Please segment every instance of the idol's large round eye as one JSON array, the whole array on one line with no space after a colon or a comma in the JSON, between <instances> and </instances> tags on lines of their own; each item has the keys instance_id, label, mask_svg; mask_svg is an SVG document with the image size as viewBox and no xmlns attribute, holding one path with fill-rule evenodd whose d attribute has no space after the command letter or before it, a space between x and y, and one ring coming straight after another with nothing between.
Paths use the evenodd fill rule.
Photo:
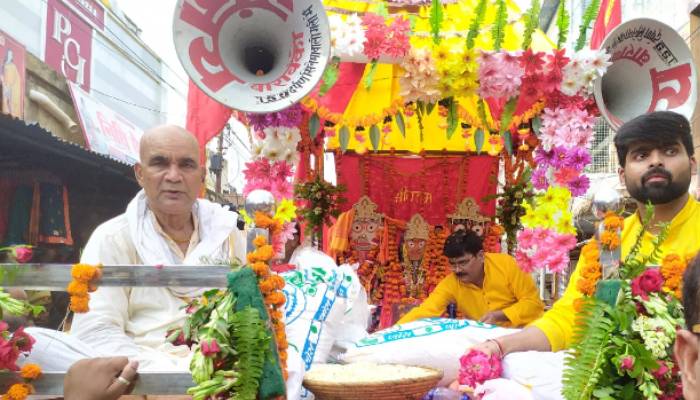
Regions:
<instances>
[{"instance_id":1,"label":"idol's large round eye","mask_svg":"<svg viewBox=\"0 0 700 400\"><path fill-rule=\"evenodd\" d=\"M369 232L373 232L377 229L377 225L375 224L368 224L367 227L367 231Z\"/></svg>"},{"instance_id":2,"label":"idol's large round eye","mask_svg":"<svg viewBox=\"0 0 700 400\"><path fill-rule=\"evenodd\" d=\"M352 226L352 230L355 232L360 232L362 230L362 226L359 224L353 224Z\"/></svg>"},{"instance_id":3,"label":"idol's large round eye","mask_svg":"<svg viewBox=\"0 0 700 400\"><path fill-rule=\"evenodd\" d=\"M425 242L424 241L420 241L416 244L418 244L418 247L423 248L425 246Z\"/></svg>"},{"instance_id":4,"label":"idol's large round eye","mask_svg":"<svg viewBox=\"0 0 700 400\"><path fill-rule=\"evenodd\" d=\"M411 248L415 247L415 243L412 241L408 241L410 242L407 242L408 247Z\"/></svg>"}]
</instances>

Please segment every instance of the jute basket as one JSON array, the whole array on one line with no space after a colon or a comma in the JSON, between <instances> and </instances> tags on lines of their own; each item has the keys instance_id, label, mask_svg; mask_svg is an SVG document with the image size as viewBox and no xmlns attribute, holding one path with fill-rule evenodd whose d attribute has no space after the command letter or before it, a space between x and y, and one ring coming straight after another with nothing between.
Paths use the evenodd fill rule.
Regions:
<instances>
[{"instance_id":1,"label":"jute basket","mask_svg":"<svg viewBox=\"0 0 700 400\"><path fill-rule=\"evenodd\" d=\"M315 395L316 400L421 400L442 378L443 372L435 369L422 367L424 369L431 372L429 376L418 378L413 378L393 379L380 382L366 382L368 383L357 382L349 383L320 381L304 378L303 385Z\"/></svg>"}]
</instances>

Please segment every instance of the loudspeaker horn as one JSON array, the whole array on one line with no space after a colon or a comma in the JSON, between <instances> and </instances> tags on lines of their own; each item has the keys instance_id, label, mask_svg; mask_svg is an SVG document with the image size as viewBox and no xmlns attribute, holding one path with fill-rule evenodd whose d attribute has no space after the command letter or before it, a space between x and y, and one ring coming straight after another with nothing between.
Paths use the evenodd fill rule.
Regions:
<instances>
[{"instance_id":1,"label":"loudspeaker horn","mask_svg":"<svg viewBox=\"0 0 700 400\"><path fill-rule=\"evenodd\" d=\"M681 36L672 28L656 20L642 18L631 20L621 24L607 35L601 46L610 54L612 63L605 74L594 82L594 97L601 113L614 130L618 129L622 124L637 116L647 112L665 110L677 112L691 120L697 99L697 74L690 50Z\"/></svg>"},{"instance_id":2,"label":"loudspeaker horn","mask_svg":"<svg viewBox=\"0 0 700 400\"><path fill-rule=\"evenodd\" d=\"M327 17L321 0L177 0L173 25L174 41L178 56L185 70L196 85L205 93L217 101L236 110L255 113L263 113L279 111L299 101L312 90L321 78L330 54L330 37Z\"/></svg>"}]
</instances>

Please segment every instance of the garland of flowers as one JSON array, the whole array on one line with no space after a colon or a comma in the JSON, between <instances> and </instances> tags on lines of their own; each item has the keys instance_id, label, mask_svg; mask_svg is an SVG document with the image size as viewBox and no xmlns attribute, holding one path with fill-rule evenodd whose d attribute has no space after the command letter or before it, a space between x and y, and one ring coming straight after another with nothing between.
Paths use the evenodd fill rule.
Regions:
<instances>
[{"instance_id":1,"label":"garland of flowers","mask_svg":"<svg viewBox=\"0 0 700 400\"><path fill-rule=\"evenodd\" d=\"M660 268L649 268L645 266L654 263L660 253L659 249L667 234L668 224L661 226L661 232L653 241L653 249L650 255L640 256L641 241L653 213L653 206L648 206L637 241L619 268L621 281L599 281L601 276L600 249L613 250L620 246L619 234L623 221L621 217L608 213L604 220L604 228L600 239L607 232L604 244L593 239L583 247L581 255L584 259L583 269L575 287L584 296L573 304L577 313L572 356L567 358L563 381L564 385L563 394L568 399L588 399L595 393L595 397L615 398L678 399L682 398L682 389L677 367L674 360L672 347L676 330L682 326L683 319L679 288L687 260L676 254L669 254L664 257ZM619 294L602 298L595 296L596 288L601 285L610 288L620 287Z\"/></svg>"},{"instance_id":2,"label":"garland of flowers","mask_svg":"<svg viewBox=\"0 0 700 400\"><path fill-rule=\"evenodd\" d=\"M433 230L430 235L424 254L424 260L429 260L432 266L427 270L425 278L424 289L425 296L429 295L434 289L451 271L449 260L444 254L443 250L445 241L450 234L445 230L437 233Z\"/></svg>"},{"instance_id":3,"label":"garland of flowers","mask_svg":"<svg viewBox=\"0 0 700 400\"><path fill-rule=\"evenodd\" d=\"M494 354L488 355L480 350L472 349L468 352L460 357L460 367L458 379L460 385L465 385L473 389L478 385L492 379L500 378L503 372L502 361L502 354Z\"/></svg>"},{"instance_id":4,"label":"garland of flowers","mask_svg":"<svg viewBox=\"0 0 700 400\"><path fill-rule=\"evenodd\" d=\"M89 311L89 293L94 291L98 288L93 281L98 280L101 276L101 270L99 265L95 266L79 263L73 265L71 271L72 280L67 287L66 290L70 296L70 310L76 313L85 313Z\"/></svg>"},{"instance_id":5,"label":"garland of flowers","mask_svg":"<svg viewBox=\"0 0 700 400\"><path fill-rule=\"evenodd\" d=\"M568 209L570 197L570 192L564 188L558 187L549 187L547 191L543 194L536 195L534 199L534 208L528 203L523 201L522 206L525 210L525 214L520 221L525 228L517 234L518 248L514 254L520 268L529 273L538 268L547 268L553 272L561 272L569 266L569 250L576 245L575 229L572 222L572 216Z\"/></svg>"},{"instance_id":6,"label":"garland of flowers","mask_svg":"<svg viewBox=\"0 0 700 400\"><path fill-rule=\"evenodd\" d=\"M24 381L21 383L16 383L10 386L7 392L2 396L3 400L25 400L30 395L34 393L34 388L31 382L41 377L42 371L39 365L29 363L22 366L20 370L20 376ZM10 333L2 330L4 322L0 322L0 331L5 338L7 338L5 335ZM23 350L19 349L19 351L28 352L32 349L30 344L29 350ZM0 368L1 371L4 368ZM24 334L30 338L28 335Z\"/></svg>"},{"instance_id":7,"label":"garland of flowers","mask_svg":"<svg viewBox=\"0 0 700 400\"><path fill-rule=\"evenodd\" d=\"M382 274L381 268L377 264L376 258L378 253L377 249L368 252L365 258L360 264L360 259L359 254L356 250L350 250L343 255L339 256L339 264L352 264L359 263L357 271L358 277L362 286L367 294L370 303L376 303L381 298L376 296L378 296L380 291L378 290L380 278Z\"/></svg>"},{"instance_id":8,"label":"garland of flowers","mask_svg":"<svg viewBox=\"0 0 700 400\"><path fill-rule=\"evenodd\" d=\"M298 211L300 215L306 223L306 233L312 235L320 235L323 225L329 225L333 222L332 218L340 216L341 211L339 206L346 201L342 194L346 190L343 185L335 186L325 181L320 175L316 175L314 179L310 181L295 185L295 192L296 198L301 206Z\"/></svg>"},{"instance_id":9,"label":"garland of flowers","mask_svg":"<svg viewBox=\"0 0 700 400\"><path fill-rule=\"evenodd\" d=\"M284 279L280 276L270 272L269 263L272 257L271 253L274 249L267 242L265 236L259 236L254 239L254 245L256 250L248 254L248 260L258 278L258 284L266 305L270 320L274 333L284 379L288 378L287 363L288 354L287 352L288 344L286 336L283 311L284 304L286 299L282 291L285 285Z\"/></svg>"}]
</instances>

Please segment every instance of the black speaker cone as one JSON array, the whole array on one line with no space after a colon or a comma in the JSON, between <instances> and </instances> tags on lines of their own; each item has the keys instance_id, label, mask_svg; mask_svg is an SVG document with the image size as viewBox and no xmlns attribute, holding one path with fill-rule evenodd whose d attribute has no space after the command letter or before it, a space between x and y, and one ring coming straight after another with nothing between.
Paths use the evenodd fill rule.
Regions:
<instances>
[{"instance_id":1,"label":"black speaker cone","mask_svg":"<svg viewBox=\"0 0 700 400\"><path fill-rule=\"evenodd\" d=\"M248 46L244 48L243 60L246 68L251 74L258 76L266 75L274 68L275 55L265 47L261 46Z\"/></svg>"}]
</instances>

